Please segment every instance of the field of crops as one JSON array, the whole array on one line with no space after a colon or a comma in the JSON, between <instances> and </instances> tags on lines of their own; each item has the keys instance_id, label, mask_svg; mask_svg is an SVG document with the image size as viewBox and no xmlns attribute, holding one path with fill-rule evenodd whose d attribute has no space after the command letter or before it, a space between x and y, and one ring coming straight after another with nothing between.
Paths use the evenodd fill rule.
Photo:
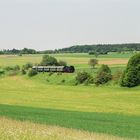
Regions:
<instances>
[{"instance_id":1,"label":"field of crops","mask_svg":"<svg viewBox=\"0 0 140 140\"><path fill-rule=\"evenodd\" d=\"M82 139L80 136L83 136L83 139L100 139L104 140L107 139L117 140L121 139L140 139L140 95L140 87L131 88L131 89L119 87L120 86L111 84L97 87L93 85L86 86L84 85L72 86L74 85L68 83L72 82L72 80L75 74L67 74L59 75L55 74L49 77L49 82L47 82L48 78L48 74L40 74L32 78L25 76L20 75L12 76L1 76L0 79L0 123L0 138L4 138L8 140L13 136L10 135L17 135L18 132L15 129L14 124L16 124L16 128L21 128L21 139L25 136L27 139L34 139L39 137L43 134L46 136L41 139L56 140L64 140L62 139L71 140L77 140ZM113 72L119 69L124 69L129 59L133 54L112 54L97 57L99 64L108 64L111 68ZM68 61L66 62L75 66L77 70L84 69L91 69L88 65L88 60L93 57L86 54L55 54L56 59ZM22 65L28 62L37 63L41 61L42 55L28 55L23 56L0 56L0 66ZM69 82L65 84L60 83L65 77ZM9 131L13 131L13 134L9 135ZM32 134L35 130L34 138L32 138ZM26 125L28 128L26 134L25 130ZM96 72L96 68L92 73ZM1 127L5 125L9 127ZM36 128L38 128L39 132L37 132ZM60 134L60 130L62 134L64 135ZM51 133L50 135L47 133ZM19 125L24 124L21 126Z\"/></svg>"}]
</instances>

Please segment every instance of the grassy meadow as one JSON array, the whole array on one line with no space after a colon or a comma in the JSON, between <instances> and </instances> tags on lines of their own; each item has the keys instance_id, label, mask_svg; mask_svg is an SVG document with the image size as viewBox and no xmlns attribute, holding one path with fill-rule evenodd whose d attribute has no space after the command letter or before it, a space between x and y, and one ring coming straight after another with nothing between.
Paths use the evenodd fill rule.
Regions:
<instances>
[{"instance_id":1,"label":"grassy meadow","mask_svg":"<svg viewBox=\"0 0 140 140\"><path fill-rule=\"evenodd\" d=\"M9 140L11 138L9 135L9 131L13 130L13 135L19 133L14 128L21 128L21 138L25 136L28 139L34 139L39 137L43 139L54 140L62 139L71 140L78 140L83 138L84 139L94 139L101 140L110 139L114 140L128 139L140 139L140 87L130 88L123 88L113 83L106 85L97 87L93 85L85 86L87 85L80 85L74 86L73 83L76 74L61 74L63 75L54 74L50 76L46 73L41 73L36 76L31 78L20 75L12 76L0 76L0 81L0 138ZM121 54L111 53L111 54L98 57L99 65L93 70L87 65L90 58L94 57L87 54L51 54L59 60L64 60L70 65L74 65L77 71L85 70L89 71L94 75L102 63L103 64L108 64L113 72L124 69L129 59L134 54ZM27 62L38 63L41 61L42 55L5 56L0 56L0 67L17 65L21 66ZM27 133L24 128L25 128L27 125ZM41 137L42 132L45 136ZM61 82L65 79L65 83ZM35 135L31 134L35 131ZM8 127L1 127L5 125ZM59 134L60 130L62 134Z\"/></svg>"}]
</instances>

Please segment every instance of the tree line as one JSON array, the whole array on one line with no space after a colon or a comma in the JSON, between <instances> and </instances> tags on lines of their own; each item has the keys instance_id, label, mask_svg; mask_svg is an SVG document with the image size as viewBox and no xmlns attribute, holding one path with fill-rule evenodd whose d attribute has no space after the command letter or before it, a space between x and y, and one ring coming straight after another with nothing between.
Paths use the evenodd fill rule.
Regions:
<instances>
[{"instance_id":1,"label":"tree line","mask_svg":"<svg viewBox=\"0 0 140 140\"><path fill-rule=\"evenodd\" d=\"M11 49L6 49L8 50L5 49L0 51L1 56L3 54L17 54L15 55L19 54L17 55L28 54L34 54L38 53L36 50L32 49L25 48L20 50L18 49L12 48L14 49L9 50Z\"/></svg>"},{"instance_id":2,"label":"tree line","mask_svg":"<svg viewBox=\"0 0 140 140\"><path fill-rule=\"evenodd\" d=\"M20 50L14 48L10 50L11 49L6 50L5 48L5 50L1 50L0 53L1 54L20 54L18 55L27 54L45 54L62 53L89 53L91 55L102 54L106 54L110 52L124 52L128 51L132 52L136 51L140 51L140 43L134 44L135 43L131 44L106 44L90 45L77 45L66 48L51 50L37 51L34 49L25 48Z\"/></svg>"},{"instance_id":3,"label":"tree line","mask_svg":"<svg viewBox=\"0 0 140 140\"><path fill-rule=\"evenodd\" d=\"M80 45L72 46L68 48L65 48L57 50L58 52L65 53L87 53L91 54L95 52L99 53L100 54L107 54L109 52L119 52L134 51L140 51L140 44L99 44L97 45Z\"/></svg>"}]
</instances>

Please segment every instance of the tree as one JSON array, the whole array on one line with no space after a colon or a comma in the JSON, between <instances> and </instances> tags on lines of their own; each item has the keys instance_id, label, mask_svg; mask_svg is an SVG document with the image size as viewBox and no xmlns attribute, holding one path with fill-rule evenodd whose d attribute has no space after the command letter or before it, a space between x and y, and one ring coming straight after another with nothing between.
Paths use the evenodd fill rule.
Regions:
<instances>
[{"instance_id":1,"label":"tree","mask_svg":"<svg viewBox=\"0 0 140 140\"><path fill-rule=\"evenodd\" d=\"M41 65L46 66L54 66L58 65L57 59L53 57L48 55L44 55L42 60Z\"/></svg>"},{"instance_id":2,"label":"tree","mask_svg":"<svg viewBox=\"0 0 140 140\"><path fill-rule=\"evenodd\" d=\"M89 61L89 65L93 68L98 64L98 60L94 59L90 59Z\"/></svg>"},{"instance_id":3,"label":"tree","mask_svg":"<svg viewBox=\"0 0 140 140\"><path fill-rule=\"evenodd\" d=\"M29 62L27 63L24 65L23 64L23 69L25 70L29 70L28 69L33 67L33 64Z\"/></svg>"},{"instance_id":4,"label":"tree","mask_svg":"<svg viewBox=\"0 0 140 140\"><path fill-rule=\"evenodd\" d=\"M137 54L130 58L130 59L126 68L126 69L123 74L121 78L120 85L124 87L132 87L140 85L140 53L138 54Z\"/></svg>"},{"instance_id":5,"label":"tree","mask_svg":"<svg viewBox=\"0 0 140 140\"><path fill-rule=\"evenodd\" d=\"M60 66L67 66L67 63L65 61L61 60L58 62L59 67Z\"/></svg>"},{"instance_id":6,"label":"tree","mask_svg":"<svg viewBox=\"0 0 140 140\"><path fill-rule=\"evenodd\" d=\"M109 67L107 66L109 65L102 65L98 71L97 75L95 79L95 84L97 85L104 84L111 80L112 78L111 71Z\"/></svg>"}]
</instances>

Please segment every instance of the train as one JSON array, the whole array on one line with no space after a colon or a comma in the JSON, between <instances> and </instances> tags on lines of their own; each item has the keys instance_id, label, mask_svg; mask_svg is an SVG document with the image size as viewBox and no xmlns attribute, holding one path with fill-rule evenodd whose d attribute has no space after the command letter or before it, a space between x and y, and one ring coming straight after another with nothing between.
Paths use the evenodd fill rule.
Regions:
<instances>
[{"instance_id":1,"label":"train","mask_svg":"<svg viewBox=\"0 0 140 140\"><path fill-rule=\"evenodd\" d=\"M33 66L32 69L36 70L38 72L57 72L70 73L74 73L75 71L75 70L74 66Z\"/></svg>"}]
</instances>

